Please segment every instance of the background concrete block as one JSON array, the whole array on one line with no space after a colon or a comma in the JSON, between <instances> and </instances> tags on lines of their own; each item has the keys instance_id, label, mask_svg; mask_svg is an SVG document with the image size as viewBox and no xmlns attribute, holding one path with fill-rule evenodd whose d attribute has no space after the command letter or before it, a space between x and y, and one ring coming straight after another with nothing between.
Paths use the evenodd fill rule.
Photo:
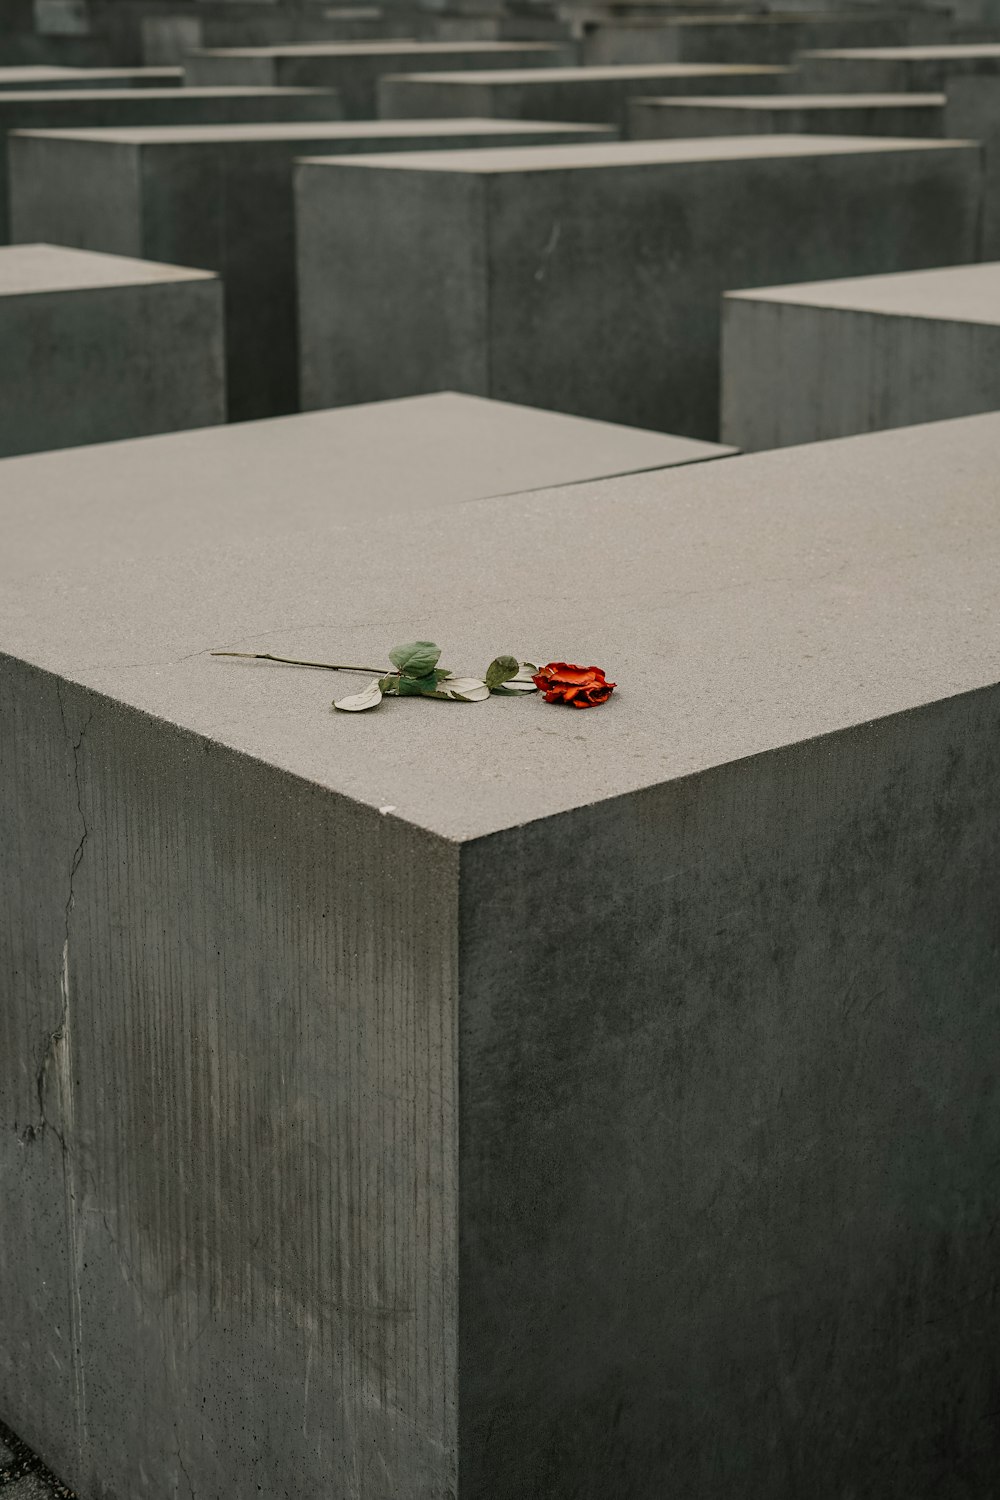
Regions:
<instances>
[{"instance_id":1,"label":"background concrete block","mask_svg":"<svg viewBox=\"0 0 1000 1500\"><path fill-rule=\"evenodd\" d=\"M774 284L779 264L786 279L911 268L976 259L981 188L980 148L951 142L869 141L861 137L760 137L358 159L297 168L299 283L303 405L324 406L447 387L711 439L718 432L719 304L722 291L738 283Z\"/></svg>"},{"instance_id":2,"label":"background concrete block","mask_svg":"<svg viewBox=\"0 0 1000 1500\"><path fill-rule=\"evenodd\" d=\"M317 153L346 153L573 140L594 138L594 127L483 121L408 122L374 122L168 127L14 133L9 139L12 239L43 240L220 271L224 281L230 418L238 420L290 412L299 407L292 163L295 157Z\"/></svg>"},{"instance_id":3,"label":"background concrete block","mask_svg":"<svg viewBox=\"0 0 1000 1500\"><path fill-rule=\"evenodd\" d=\"M946 91L951 78L965 75L982 76L1000 76L1000 42L969 45L962 44L903 47L820 49L801 52L797 61L798 80L792 82L791 87L804 92L917 92Z\"/></svg>"},{"instance_id":4,"label":"background concrete block","mask_svg":"<svg viewBox=\"0 0 1000 1500\"><path fill-rule=\"evenodd\" d=\"M1000 264L987 264L730 293L725 299L723 317L722 430L728 440L748 449L768 448L1000 409Z\"/></svg>"},{"instance_id":5,"label":"background concrete block","mask_svg":"<svg viewBox=\"0 0 1000 1500\"><path fill-rule=\"evenodd\" d=\"M774 133L936 137L945 135L945 95L846 94L829 96L801 95L671 99L667 98L633 99L629 105L629 136L634 139L692 138Z\"/></svg>"},{"instance_id":6,"label":"background concrete block","mask_svg":"<svg viewBox=\"0 0 1000 1500\"><path fill-rule=\"evenodd\" d=\"M45 245L0 247L0 455L4 456L221 423L225 418L222 294L218 279L211 274Z\"/></svg>"},{"instance_id":7,"label":"background concrete block","mask_svg":"<svg viewBox=\"0 0 1000 1500\"><path fill-rule=\"evenodd\" d=\"M100 521L104 490L81 496L45 575L0 591L1 770L0 1140L7 1232L0 1241L0 1400L24 1436L83 1493L335 1495L350 1500L416 1500L463 1489L499 1500L771 1494L775 1500L931 1494L953 1443L970 1493L991 1494L1000 1475L991 1442L1000 1332L992 1299L1000 1142L995 881L1000 827L996 467L1000 418L986 418L421 513L418 545L399 545L394 518L245 539L234 527L127 552ZM620 687L598 715L497 698L478 707L403 701L368 717L330 717L330 674L210 658L214 645L364 662L426 625L469 670L505 646L602 662ZM17 538L5 513L49 459L6 469L0 489L5 538Z\"/></svg>"},{"instance_id":8,"label":"background concrete block","mask_svg":"<svg viewBox=\"0 0 1000 1500\"><path fill-rule=\"evenodd\" d=\"M584 23L583 62L598 64L666 62L789 62L800 50L860 46L890 46L949 41L950 25L946 12L837 12L829 14L739 14L711 17L665 11L661 16L638 19L611 18Z\"/></svg>"},{"instance_id":9,"label":"background concrete block","mask_svg":"<svg viewBox=\"0 0 1000 1500\"><path fill-rule=\"evenodd\" d=\"M403 8L366 5L313 7L308 10L291 11L258 5L241 7L231 16L232 6L210 7L202 3L142 17L141 40L144 61L149 65L182 64L189 52L208 49L289 44L318 41L382 40L393 37L413 39L418 18Z\"/></svg>"},{"instance_id":10,"label":"background concrete block","mask_svg":"<svg viewBox=\"0 0 1000 1500\"><path fill-rule=\"evenodd\" d=\"M370 119L376 115L376 85L381 75L413 69L463 70L505 67L534 68L575 62L575 48L565 44L477 42L437 43L390 41L378 43L319 44L258 49L228 49L190 54L184 67L188 82L196 84L250 83L274 85L331 87L339 90L348 119Z\"/></svg>"},{"instance_id":11,"label":"background concrete block","mask_svg":"<svg viewBox=\"0 0 1000 1500\"><path fill-rule=\"evenodd\" d=\"M378 112L384 118L461 116L576 121L625 125L629 99L654 94L704 94L776 90L786 75L786 70L768 66L665 64L636 67L596 67L490 71L486 73L413 74L381 78L378 89Z\"/></svg>"},{"instance_id":12,"label":"background concrete block","mask_svg":"<svg viewBox=\"0 0 1000 1500\"><path fill-rule=\"evenodd\" d=\"M9 241L8 179L6 137L14 129L117 127L137 125L333 120L343 117L337 94L320 90L221 87L217 89L181 88L131 90L105 89L96 90L0 91L0 244Z\"/></svg>"},{"instance_id":13,"label":"background concrete block","mask_svg":"<svg viewBox=\"0 0 1000 1500\"><path fill-rule=\"evenodd\" d=\"M986 148L987 186L984 222L983 254L991 258L1000 256L1000 43L978 45L809 53L802 58L801 79L812 89L839 78L841 87L852 90L864 86L864 80L882 79L881 88L935 87L946 92L945 130L950 137L981 140Z\"/></svg>"}]
</instances>

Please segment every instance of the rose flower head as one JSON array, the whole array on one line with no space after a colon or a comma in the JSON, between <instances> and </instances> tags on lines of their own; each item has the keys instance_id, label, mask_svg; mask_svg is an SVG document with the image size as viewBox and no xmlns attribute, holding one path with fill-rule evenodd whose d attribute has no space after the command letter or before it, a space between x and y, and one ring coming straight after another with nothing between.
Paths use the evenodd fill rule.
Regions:
<instances>
[{"instance_id":1,"label":"rose flower head","mask_svg":"<svg viewBox=\"0 0 1000 1500\"><path fill-rule=\"evenodd\" d=\"M541 668L531 679L542 693L547 703L564 703L579 709L596 706L607 701L615 687L616 683L607 681L603 670L594 666L582 666L561 662L552 662Z\"/></svg>"}]
</instances>

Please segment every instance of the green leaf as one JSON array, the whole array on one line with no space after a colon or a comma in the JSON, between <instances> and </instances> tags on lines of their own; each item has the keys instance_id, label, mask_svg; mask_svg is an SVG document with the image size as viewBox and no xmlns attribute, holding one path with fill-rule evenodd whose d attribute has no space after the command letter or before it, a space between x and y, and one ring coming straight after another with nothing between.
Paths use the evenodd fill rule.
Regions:
<instances>
[{"instance_id":1,"label":"green leaf","mask_svg":"<svg viewBox=\"0 0 1000 1500\"><path fill-rule=\"evenodd\" d=\"M389 654L389 659L405 677L416 679L425 678L434 671L442 651L435 643L426 641L417 641L394 648Z\"/></svg>"},{"instance_id":2,"label":"green leaf","mask_svg":"<svg viewBox=\"0 0 1000 1500\"><path fill-rule=\"evenodd\" d=\"M514 657L507 655L496 657L489 666L484 679L487 686L491 691L498 687L508 680L516 676L519 670L519 663Z\"/></svg>"},{"instance_id":3,"label":"green leaf","mask_svg":"<svg viewBox=\"0 0 1000 1500\"><path fill-rule=\"evenodd\" d=\"M449 669L436 668L434 674L435 678L438 682L452 675Z\"/></svg>"},{"instance_id":4,"label":"green leaf","mask_svg":"<svg viewBox=\"0 0 1000 1500\"><path fill-rule=\"evenodd\" d=\"M380 689L383 694L392 695L396 695L398 691L398 683L399 679L394 675L388 675L378 679L378 684Z\"/></svg>"},{"instance_id":5,"label":"green leaf","mask_svg":"<svg viewBox=\"0 0 1000 1500\"><path fill-rule=\"evenodd\" d=\"M403 696L417 696L435 692L438 686L438 681L435 674L431 673L419 679L404 675L398 679L398 695Z\"/></svg>"}]
</instances>

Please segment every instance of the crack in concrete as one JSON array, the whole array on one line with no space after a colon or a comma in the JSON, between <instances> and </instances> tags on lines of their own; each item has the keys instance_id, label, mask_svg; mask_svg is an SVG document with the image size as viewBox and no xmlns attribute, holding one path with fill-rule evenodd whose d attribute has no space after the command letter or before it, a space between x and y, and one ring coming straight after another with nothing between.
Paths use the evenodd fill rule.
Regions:
<instances>
[{"instance_id":1,"label":"crack in concrete","mask_svg":"<svg viewBox=\"0 0 1000 1500\"><path fill-rule=\"evenodd\" d=\"M178 1441L176 1451L177 1463L182 1474L187 1483L189 1489L191 1500L196 1500L196 1494L191 1477L183 1460L180 1443ZM175 1438L176 1436L176 1424L175 1426Z\"/></svg>"},{"instance_id":2,"label":"crack in concrete","mask_svg":"<svg viewBox=\"0 0 1000 1500\"><path fill-rule=\"evenodd\" d=\"M69 1015L69 989L68 966L71 917L75 902L75 883L89 835L89 829L84 812L80 774L80 752L93 716L92 710L72 745L73 775L77 809L82 831L71 860L68 881L68 892L64 910L64 939L60 980L61 1012L58 1025L47 1037L42 1057L37 1070L35 1082L38 1105L38 1121L26 1126L20 1137L23 1144L27 1144L37 1139L49 1128L55 1136L64 1154L68 1150L64 1132L49 1119L46 1106L46 1091L48 1071L66 1037ZM60 716L66 740L70 739L61 689L57 689Z\"/></svg>"}]
</instances>

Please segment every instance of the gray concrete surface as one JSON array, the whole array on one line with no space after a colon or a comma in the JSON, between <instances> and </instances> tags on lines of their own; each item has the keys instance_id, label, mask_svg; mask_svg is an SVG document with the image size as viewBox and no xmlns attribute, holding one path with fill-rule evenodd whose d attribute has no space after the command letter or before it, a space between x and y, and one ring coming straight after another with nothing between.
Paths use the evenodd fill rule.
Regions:
<instances>
[{"instance_id":1,"label":"gray concrete surface","mask_svg":"<svg viewBox=\"0 0 1000 1500\"><path fill-rule=\"evenodd\" d=\"M377 114L376 89L378 80L383 74L411 70L470 70L492 68L538 68L575 62L575 50L571 44L478 42L426 42L387 41L366 43L320 44L253 49L222 49L188 54L184 73L189 83L209 85L222 83L328 87L339 90L348 119L371 119Z\"/></svg>"},{"instance_id":2,"label":"gray concrete surface","mask_svg":"<svg viewBox=\"0 0 1000 1500\"><path fill-rule=\"evenodd\" d=\"M977 257L982 172L980 148L952 142L774 135L703 140L384 157L298 165L297 194L302 401L309 408L449 387L709 439L718 435L720 297L728 287L971 261Z\"/></svg>"},{"instance_id":3,"label":"gray concrete surface","mask_svg":"<svg viewBox=\"0 0 1000 1500\"><path fill-rule=\"evenodd\" d=\"M629 136L634 139L692 138L774 133L936 137L945 135L945 94L892 95L843 94L839 95L788 95L772 98L756 96L633 99L629 105Z\"/></svg>"},{"instance_id":4,"label":"gray concrete surface","mask_svg":"<svg viewBox=\"0 0 1000 1500\"><path fill-rule=\"evenodd\" d=\"M47 245L28 244L0 248L0 456L11 455L209 425L225 419L223 291L216 275Z\"/></svg>"},{"instance_id":5,"label":"gray concrete surface","mask_svg":"<svg viewBox=\"0 0 1000 1500\"><path fill-rule=\"evenodd\" d=\"M0 1400L19 1429L82 1494L293 1494L305 1500L411 1500L431 1494L576 1500L874 1495L893 1500L931 1493L953 1451L969 1494L991 1494L1000 1475L990 1432L1000 1349L993 1285L1000 1143L995 885L1000 825L996 470L1000 417L984 418L424 513L403 539L393 519L258 539L221 524L214 540L124 552L82 493L42 578L0 595L3 711L0 880L16 953L5 950L0 1147L10 1233L0 1241ZM330 717L328 674L210 658L214 645L379 662L390 642L428 628L466 670L505 647L601 662L620 684L609 706L589 714L503 698L476 707L404 702L362 718Z\"/></svg>"},{"instance_id":6,"label":"gray concrete surface","mask_svg":"<svg viewBox=\"0 0 1000 1500\"><path fill-rule=\"evenodd\" d=\"M723 304L722 431L727 440L752 451L1000 409L1000 263L728 293Z\"/></svg>"},{"instance_id":7,"label":"gray concrete surface","mask_svg":"<svg viewBox=\"0 0 1000 1500\"><path fill-rule=\"evenodd\" d=\"M147 551L163 556L177 546L212 549L225 531L265 547L288 532L324 534L339 526L413 527L423 511L472 500L729 457L731 450L721 446L448 392L98 446L9 462L1 504L4 525L18 536L18 546L0 557L0 581L5 584L46 574L65 530L84 505L106 562L125 566Z\"/></svg>"},{"instance_id":8,"label":"gray concrete surface","mask_svg":"<svg viewBox=\"0 0 1000 1500\"><path fill-rule=\"evenodd\" d=\"M614 18L585 23L582 62L602 65L657 62L788 63L800 50L862 46L891 46L948 42L951 28L945 12L885 11L868 13L831 10L829 14L735 14L714 17L670 12L644 20Z\"/></svg>"},{"instance_id":9,"label":"gray concrete surface","mask_svg":"<svg viewBox=\"0 0 1000 1500\"><path fill-rule=\"evenodd\" d=\"M118 127L136 125L333 120L343 116L338 97L333 91L226 87L210 89L193 88L24 91L0 91L0 244L9 240L8 183L6 137L13 129Z\"/></svg>"},{"instance_id":10,"label":"gray concrete surface","mask_svg":"<svg viewBox=\"0 0 1000 1500\"><path fill-rule=\"evenodd\" d=\"M487 73L417 73L383 76L378 85L378 113L384 118L442 117L461 116L606 123L625 128L629 99L655 94L674 95L777 90L787 71L766 65L665 64L636 67L524 69L491 70Z\"/></svg>"},{"instance_id":11,"label":"gray concrete surface","mask_svg":"<svg viewBox=\"0 0 1000 1500\"><path fill-rule=\"evenodd\" d=\"M229 414L234 421L285 413L299 408L292 161L301 155L466 147L592 139L595 127L485 121L304 123L133 128L13 133L9 138L11 236L15 241L42 240L219 271L224 280Z\"/></svg>"}]
</instances>

